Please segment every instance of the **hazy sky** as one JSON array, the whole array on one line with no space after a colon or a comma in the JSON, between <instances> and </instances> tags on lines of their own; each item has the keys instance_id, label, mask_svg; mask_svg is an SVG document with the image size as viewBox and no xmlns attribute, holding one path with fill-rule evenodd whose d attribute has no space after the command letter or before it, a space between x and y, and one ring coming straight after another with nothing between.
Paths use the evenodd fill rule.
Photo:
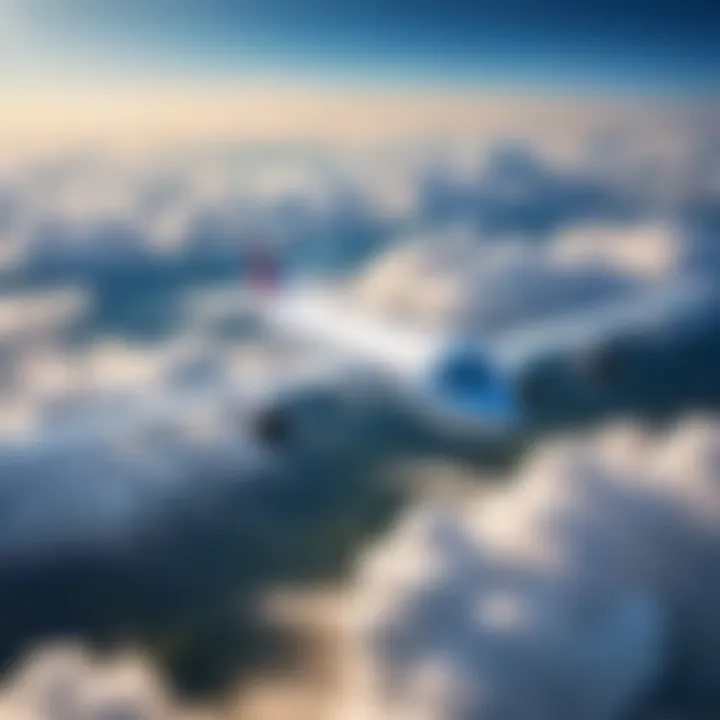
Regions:
<instances>
[{"instance_id":1,"label":"hazy sky","mask_svg":"<svg viewBox=\"0 0 720 720\"><path fill-rule=\"evenodd\" d=\"M111 78L148 77L247 79L277 78L346 84L394 84L561 88L590 93L601 92L711 91L720 72L720 11L709 1L689 0L679 3L645 0L579 2L575 0L412 0L0 0L6 35L12 40L11 61L4 64L7 79L31 75L38 79L74 76Z\"/></svg>"},{"instance_id":2,"label":"hazy sky","mask_svg":"<svg viewBox=\"0 0 720 720\"><path fill-rule=\"evenodd\" d=\"M0 87L3 93L0 135L5 154L67 143L126 143L194 138L208 140L406 137L414 134L459 134L557 132L564 137L589 120L608 121L608 98L614 114L619 100L657 103L679 112L720 99L720 12L709 1L689 0L675 6L660 1L486 0L115 0L0 0ZM547 114L548 101L559 97L575 106L556 105L552 114ZM640 126L655 127L653 109Z\"/></svg>"}]
</instances>

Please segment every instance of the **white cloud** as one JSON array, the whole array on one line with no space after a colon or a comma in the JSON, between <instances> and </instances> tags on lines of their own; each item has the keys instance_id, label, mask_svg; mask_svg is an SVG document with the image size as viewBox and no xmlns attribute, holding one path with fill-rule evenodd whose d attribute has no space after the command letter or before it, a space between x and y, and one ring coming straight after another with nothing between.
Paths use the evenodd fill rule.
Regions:
<instances>
[{"instance_id":1,"label":"white cloud","mask_svg":"<svg viewBox=\"0 0 720 720\"><path fill-rule=\"evenodd\" d=\"M129 651L102 658L81 646L57 644L35 649L27 654L6 680L0 698L0 717L28 720L62 720L69 717L93 720L109 717L144 718L148 720L166 720L172 717L178 717L173 699L165 681L157 671L153 660L141 653Z\"/></svg>"},{"instance_id":2,"label":"white cloud","mask_svg":"<svg viewBox=\"0 0 720 720\"><path fill-rule=\"evenodd\" d=\"M551 243L534 243L520 240L497 242L487 240L463 227L410 238L383 254L363 272L350 290L361 307L380 315L398 315L418 324L442 331L457 325L488 335L542 318L590 307L643 288L648 278L619 252L607 262L599 262L595 253L586 251L587 241L583 232ZM623 242L623 231L606 234L620 246ZM660 279L671 281L669 273Z\"/></svg>"},{"instance_id":3,"label":"white cloud","mask_svg":"<svg viewBox=\"0 0 720 720\"><path fill-rule=\"evenodd\" d=\"M683 240L679 237L680 233L679 229L666 224L656 223L614 227L574 227L560 234L553 244L552 252L559 262L572 265L580 260L606 264L618 270L652 278L657 277L667 279L680 270L680 263L683 252Z\"/></svg>"},{"instance_id":4,"label":"white cloud","mask_svg":"<svg viewBox=\"0 0 720 720\"><path fill-rule=\"evenodd\" d=\"M658 150L653 165L644 154L625 153L619 163L598 152L563 160L544 154L542 141L532 146L485 146L485 152L460 161L455 158L452 142L446 143L445 166L436 165L426 144L358 149L295 145L230 147L224 150L179 152L174 158L152 152L133 160L104 155L59 155L39 161L20 162L3 176L0 236L5 238L1 255L21 265L47 261L51 256L62 265L101 263L118 256L149 263L178 256L189 249L206 258L237 253L244 242L261 237L291 251L292 259L315 263L359 256L409 233L445 235L444 225L462 222L482 238L551 238L557 233L582 237L562 244L565 257L587 251L608 259L610 251L599 250L606 235L616 264L638 272L663 271L672 242L664 244L658 238L677 222L695 218L708 225L708 209L717 205L715 187L717 157L708 151L697 161L698 149L710 142L702 133L691 143L682 127L677 133L689 147L666 157ZM627 136L635 139L639 128L628 128ZM617 233L609 223L622 224Z\"/></svg>"},{"instance_id":5,"label":"white cloud","mask_svg":"<svg viewBox=\"0 0 720 720\"><path fill-rule=\"evenodd\" d=\"M653 439L636 429L622 426L596 441L547 450L529 464L510 486L461 510L433 505L412 514L361 560L351 600L345 606L352 660L343 717L472 718L513 720L567 717L606 720L618 718L642 701L660 678L670 677L687 691L712 696L717 683L720 624L718 586L710 569L717 563L720 510L716 496L720 458L720 429L716 423L686 421L666 439Z\"/></svg>"}]
</instances>

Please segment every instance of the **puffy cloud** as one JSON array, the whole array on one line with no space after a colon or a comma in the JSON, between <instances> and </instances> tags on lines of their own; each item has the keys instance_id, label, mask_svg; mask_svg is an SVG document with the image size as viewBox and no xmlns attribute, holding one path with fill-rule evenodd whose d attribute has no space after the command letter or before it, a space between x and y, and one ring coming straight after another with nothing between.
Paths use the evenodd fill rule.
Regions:
<instances>
[{"instance_id":1,"label":"puffy cloud","mask_svg":"<svg viewBox=\"0 0 720 720\"><path fill-rule=\"evenodd\" d=\"M81 319L88 307L88 298L81 292L75 289L69 289L58 291L51 291L40 294L31 293L8 295L0 299L0 337L5 343L22 344L25 339L30 337L41 338L53 338L53 333L67 330L69 325Z\"/></svg>"},{"instance_id":2,"label":"puffy cloud","mask_svg":"<svg viewBox=\"0 0 720 720\"><path fill-rule=\"evenodd\" d=\"M235 646L224 655L231 667L213 661L216 644L207 638L217 631L226 639L247 616L234 600L250 601L259 586L330 562L339 548L351 541L345 528L371 511L381 489L373 470L386 449L387 431L372 429L372 416L334 414L332 427L309 423L318 440L275 452L256 436L256 412L313 359L297 362L260 342L219 344L206 337L181 336L171 341L144 343L98 336L70 342L59 330L65 317L61 293L48 305L28 303L24 324L38 332L12 335L11 348L20 358L17 376L0 395L0 506L0 577L5 590L0 596L3 661L33 638L75 633L90 639L124 636L146 640L188 685L201 675L210 683L228 681L244 654ZM213 657L203 656L204 671L192 671L207 646ZM22 299L7 300L8 307L26 308Z\"/></svg>"},{"instance_id":3,"label":"puffy cloud","mask_svg":"<svg viewBox=\"0 0 720 720\"><path fill-rule=\"evenodd\" d=\"M0 695L0 717L30 720L62 720L69 717L96 720L107 717L142 718L157 720L180 717L164 680L156 670L151 659L140 653L127 652L103 658L80 646L58 644L29 652L5 681L3 691Z\"/></svg>"},{"instance_id":4,"label":"puffy cloud","mask_svg":"<svg viewBox=\"0 0 720 720\"><path fill-rule=\"evenodd\" d=\"M34 294L26 293L3 296L0 300L0 422L3 437L15 433L21 436L34 433L39 423L41 400L53 387L65 383L66 369L47 359L57 359L56 349L69 341L72 334L84 323L90 304L88 295L73 289Z\"/></svg>"},{"instance_id":5,"label":"puffy cloud","mask_svg":"<svg viewBox=\"0 0 720 720\"><path fill-rule=\"evenodd\" d=\"M693 141L681 129L665 149L643 150L642 133L653 128L616 130L586 145L586 153L567 161L544 154L542 144L532 145L522 142L490 146L475 173L460 173L448 166L430 166L418 187L418 212L428 223L467 220L485 235L497 237L520 234L533 238L549 237L567 227L579 224L644 222L675 218L707 225L717 209L717 153L712 151L717 142L714 132L698 131Z\"/></svg>"},{"instance_id":6,"label":"puffy cloud","mask_svg":"<svg viewBox=\"0 0 720 720\"><path fill-rule=\"evenodd\" d=\"M84 549L105 540L123 544L150 518L161 518L165 504L187 492L222 492L211 484L215 475L247 477L247 482L261 482L260 450L252 443L250 421L242 412L251 399L242 393L244 366L233 353L184 339L150 348L115 341L97 341L82 349L46 346L22 361L21 384L16 384L7 402L34 408L36 422L23 438L4 437L0 450L0 460L5 470L0 488L9 517L0 534L0 551L6 559L26 554L61 552L66 544ZM265 382L270 380L273 367L265 367Z\"/></svg>"},{"instance_id":7,"label":"puffy cloud","mask_svg":"<svg viewBox=\"0 0 720 720\"><path fill-rule=\"evenodd\" d=\"M652 278L666 279L681 270L681 262L684 252L683 241L679 236L680 230L668 224L655 223L655 224L613 227L574 227L558 235L552 247L553 254L560 263L566 263L571 266L581 260L605 264L618 270Z\"/></svg>"},{"instance_id":8,"label":"puffy cloud","mask_svg":"<svg viewBox=\"0 0 720 720\"><path fill-rule=\"evenodd\" d=\"M47 268L66 274L83 270L86 274L119 262L146 265L201 262L212 266L238 260L244 244L262 238L290 251L294 259L332 260L337 236L360 247L382 231L383 219L372 209L370 195L346 172L336 169L339 160L330 154L281 146L274 148L231 148L224 152L185 152L174 158L155 154L134 162L99 156L67 156L21 166L3 178L0 195L0 236L9 259L14 259L19 269Z\"/></svg>"},{"instance_id":9,"label":"puffy cloud","mask_svg":"<svg viewBox=\"0 0 720 720\"><path fill-rule=\"evenodd\" d=\"M716 489L720 467L720 430L716 422L687 421L661 440L630 426L613 429L596 441L548 449L529 463L512 485L461 509L431 505L414 511L361 560L351 599L346 603L347 640L353 651L344 717L473 718L617 718L654 698L650 717L658 704L691 708L698 701L717 703L718 591L711 568L718 562L718 506Z\"/></svg>"},{"instance_id":10,"label":"puffy cloud","mask_svg":"<svg viewBox=\"0 0 720 720\"><path fill-rule=\"evenodd\" d=\"M494 144L486 139L481 150L458 152L451 138L430 148L422 143L355 149L306 144L240 145L201 150L189 149L172 156L149 153L139 161L95 154L72 154L19 164L0 177L0 234L3 258L19 267L83 268L86 273L119 261L150 266L181 262L218 266L237 259L244 243L262 238L281 247L289 262L308 266L352 264L393 240L397 232L434 230L448 222L466 222L485 238L502 236L547 237L582 224L682 222L684 226L717 227L717 153L713 151L713 133L681 125L674 129L675 142L660 143L650 153L639 149L653 128L625 127L608 139L586 143L586 151L569 158L548 153L540 138L533 144Z\"/></svg>"},{"instance_id":11,"label":"puffy cloud","mask_svg":"<svg viewBox=\"0 0 720 720\"><path fill-rule=\"evenodd\" d=\"M630 219L638 210L638 204L622 185L600 178L595 170L557 168L528 147L505 146L491 149L479 174L468 181L458 182L449 177L427 177L421 188L420 205L426 217L434 221L464 217L474 222L484 233L501 234L522 232L531 236L546 235L570 222L602 219L612 221Z\"/></svg>"},{"instance_id":12,"label":"puffy cloud","mask_svg":"<svg viewBox=\"0 0 720 720\"><path fill-rule=\"evenodd\" d=\"M674 282L675 263L668 258L668 269L659 266L665 261L661 254L674 257L682 243L674 234L670 240L655 243L653 234L649 243L643 229L633 227L599 232L577 228L553 242L538 244L520 240L499 242L484 240L466 227L457 227L447 231L411 237L380 255L353 283L350 290L359 306L377 314L400 317L437 330L458 326L488 335L538 320L590 308L646 289L651 281Z\"/></svg>"}]
</instances>

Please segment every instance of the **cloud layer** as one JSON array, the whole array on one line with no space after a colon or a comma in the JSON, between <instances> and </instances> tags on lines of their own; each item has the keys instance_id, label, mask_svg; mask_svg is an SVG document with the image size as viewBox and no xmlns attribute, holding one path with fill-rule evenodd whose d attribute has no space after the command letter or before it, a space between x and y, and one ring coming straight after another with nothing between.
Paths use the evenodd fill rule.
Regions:
<instances>
[{"instance_id":1,"label":"cloud layer","mask_svg":"<svg viewBox=\"0 0 720 720\"><path fill-rule=\"evenodd\" d=\"M110 154L70 154L5 166L0 177L0 506L0 571L6 592L0 599L18 640L67 627L84 631L120 627L128 617L148 633L179 597L203 612L249 585L300 571L350 533L373 490L375 464L394 435L386 425L341 423L301 456L268 460L247 436L257 398L287 386L304 363L249 339L233 295L242 278L246 248L270 244L288 278L338 271L360 306L382 316L399 315L436 330L457 326L488 335L654 287L675 287L679 279L717 273L717 155L702 132L692 141L662 144L665 155L626 150L635 130L559 157L542 144L417 145L369 150L304 144L242 144L120 159ZM567 669L610 715L632 697L654 671L655 644L666 642L669 609L663 595L644 587L611 594L597 621L607 630L608 644L578 643L571 661L558 650L556 677ZM529 578L527 593L547 595L547 609L564 606L565 581ZM453 517L438 529L472 559L476 551ZM622 639L632 638L637 650L637 677L614 660L624 653ZM573 637L572 614L558 613L544 631ZM440 570L452 578L461 554L441 555ZM534 692L544 702L547 678L539 678ZM584 598L593 582L583 579L577 592ZM36 602L66 591L57 602ZM476 702L458 690L457 702ZM114 608L99 618L94 608ZM294 540L307 539L309 552Z\"/></svg>"},{"instance_id":2,"label":"cloud layer","mask_svg":"<svg viewBox=\"0 0 720 720\"><path fill-rule=\"evenodd\" d=\"M720 434L717 423L697 420L683 423L667 437L655 438L629 425L614 428L596 441L548 449L532 460L509 487L459 509L432 505L415 510L361 561L355 589L347 608L349 643L356 651L347 703L347 717L470 718L618 718L654 698L662 706L693 708L693 702L717 703L718 593L712 569L718 563L718 514L717 489Z\"/></svg>"}]
</instances>

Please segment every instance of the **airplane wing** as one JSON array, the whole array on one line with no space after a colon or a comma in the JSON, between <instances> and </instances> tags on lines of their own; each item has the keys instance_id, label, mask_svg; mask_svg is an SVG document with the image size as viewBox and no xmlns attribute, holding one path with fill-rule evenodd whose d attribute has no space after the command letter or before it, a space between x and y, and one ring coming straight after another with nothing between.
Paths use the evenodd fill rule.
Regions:
<instances>
[{"instance_id":1,"label":"airplane wing","mask_svg":"<svg viewBox=\"0 0 720 720\"><path fill-rule=\"evenodd\" d=\"M396 376L412 376L423 369L436 351L441 339L433 336L414 332L397 324L376 321L352 308L350 304L330 291L319 291L308 288L278 297L275 302L269 305L266 317L275 330L298 341L334 354L378 367Z\"/></svg>"},{"instance_id":2,"label":"airplane wing","mask_svg":"<svg viewBox=\"0 0 720 720\"><path fill-rule=\"evenodd\" d=\"M648 336L662 331L669 325L702 314L702 308L712 307L714 297L717 293L713 285L699 278L691 277L673 283L661 284L601 304L594 308L547 317L509 332L496 340L497 353L505 366L518 368L532 359L550 354L569 354L598 346L614 338L642 333Z\"/></svg>"},{"instance_id":3,"label":"airplane wing","mask_svg":"<svg viewBox=\"0 0 720 720\"><path fill-rule=\"evenodd\" d=\"M690 366L699 369L707 365L707 340L718 325L718 294L714 287L698 278L686 278L663 284L655 284L588 310L550 317L498 338L494 346L501 365L512 381L522 406L533 425L539 427L594 417L613 410L636 414L653 413L653 408L694 402L689 391L684 396L681 387L700 387L685 376ZM679 359L695 352L702 353L693 362L689 357L684 365Z\"/></svg>"}]
</instances>

